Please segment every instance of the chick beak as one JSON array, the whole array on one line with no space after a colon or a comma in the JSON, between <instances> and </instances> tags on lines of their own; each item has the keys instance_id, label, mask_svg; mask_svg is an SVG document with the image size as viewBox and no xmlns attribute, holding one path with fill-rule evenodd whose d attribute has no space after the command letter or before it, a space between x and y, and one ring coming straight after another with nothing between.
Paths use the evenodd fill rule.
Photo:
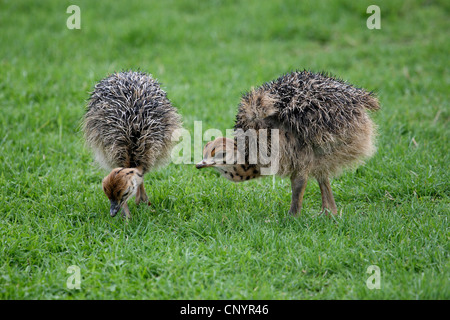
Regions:
<instances>
[{"instance_id":1,"label":"chick beak","mask_svg":"<svg viewBox=\"0 0 450 320\"><path fill-rule=\"evenodd\" d=\"M110 208L110 213L111 217L113 217L119 212L120 208L120 206L118 202L113 200L110 200L111 207Z\"/></svg>"},{"instance_id":2,"label":"chick beak","mask_svg":"<svg viewBox=\"0 0 450 320\"><path fill-rule=\"evenodd\" d=\"M202 161L196 164L196 168L199 169L203 168L208 167L214 166L216 164L213 162L209 163L204 160L202 160Z\"/></svg>"}]
</instances>

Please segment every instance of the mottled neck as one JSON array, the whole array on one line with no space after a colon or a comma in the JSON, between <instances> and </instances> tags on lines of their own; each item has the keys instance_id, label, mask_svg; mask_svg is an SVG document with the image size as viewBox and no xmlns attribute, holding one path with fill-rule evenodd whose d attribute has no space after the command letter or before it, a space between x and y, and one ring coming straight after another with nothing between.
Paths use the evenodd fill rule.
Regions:
<instances>
[{"instance_id":1,"label":"mottled neck","mask_svg":"<svg viewBox=\"0 0 450 320\"><path fill-rule=\"evenodd\" d=\"M261 175L259 166L255 165L241 164L235 164L233 165L227 165L221 166L216 168L223 176L229 180L236 182L241 182L260 177Z\"/></svg>"}]
</instances>

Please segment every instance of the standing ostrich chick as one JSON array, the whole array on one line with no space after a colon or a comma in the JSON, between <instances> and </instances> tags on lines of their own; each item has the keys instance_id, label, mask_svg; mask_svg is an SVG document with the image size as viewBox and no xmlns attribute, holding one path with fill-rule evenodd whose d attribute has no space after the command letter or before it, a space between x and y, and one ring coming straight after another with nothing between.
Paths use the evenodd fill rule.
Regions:
<instances>
[{"instance_id":1,"label":"standing ostrich chick","mask_svg":"<svg viewBox=\"0 0 450 320\"><path fill-rule=\"evenodd\" d=\"M165 163L169 156L173 145L171 140L172 134L175 130L181 127L179 115L168 99L157 81L145 73L128 71L112 74L99 82L91 94L84 118L83 127L86 143L93 151L96 161L104 168L112 171L102 181L103 190L110 201L110 214L113 218L123 208L124 217L132 218L126 201L136 194L136 204L143 202L150 204L144 188L143 177L147 172Z\"/></svg>"},{"instance_id":2,"label":"standing ostrich chick","mask_svg":"<svg viewBox=\"0 0 450 320\"><path fill-rule=\"evenodd\" d=\"M245 142L243 150L237 148L237 139L246 139L246 132L253 129L256 133L256 137L260 140L262 128L270 132L277 128L278 145L271 145L270 138L266 143L267 151L278 149L278 175L291 177L292 198L289 212L296 216L300 214L303 197L309 175L318 181L322 197L322 211L337 214L337 209L331 188L329 178L338 174L346 167L355 167L375 152L374 142L375 126L366 111L379 109L378 101L372 92L368 92L322 73L314 73L307 71L297 71L282 76L247 93L242 97L236 118L234 139L220 137L206 144L203 153L203 160L196 165L196 168L213 167L229 180L236 182L244 181L261 176L261 170L264 166L261 162L249 163L249 143ZM242 163L223 161L230 158L231 153L231 159L244 159Z\"/></svg>"}]
</instances>

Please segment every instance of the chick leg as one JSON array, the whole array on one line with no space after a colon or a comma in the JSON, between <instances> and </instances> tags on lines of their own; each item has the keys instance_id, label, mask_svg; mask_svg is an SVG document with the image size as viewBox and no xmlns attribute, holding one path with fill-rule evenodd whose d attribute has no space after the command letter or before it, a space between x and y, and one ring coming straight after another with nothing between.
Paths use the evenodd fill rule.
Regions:
<instances>
[{"instance_id":1,"label":"chick leg","mask_svg":"<svg viewBox=\"0 0 450 320\"><path fill-rule=\"evenodd\" d=\"M130 211L126 202L125 202L123 206L122 205L123 211L123 218L126 219L131 219L131 215Z\"/></svg>"},{"instance_id":2,"label":"chick leg","mask_svg":"<svg viewBox=\"0 0 450 320\"><path fill-rule=\"evenodd\" d=\"M289 213L294 216L299 216L301 211L303 198L307 183L307 178L300 176L294 175L290 177L292 178L291 179L292 199L290 208Z\"/></svg>"},{"instance_id":3,"label":"chick leg","mask_svg":"<svg viewBox=\"0 0 450 320\"><path fill-rule=\"evenodd\" d=\"M145 191L144 183L142 183L139 187L137 192L136 199L136 204L139 204L140 202L144 202L148 204L150 206L151 204Z\"/></svg>"},{"instance_id":4,"label":"chick leg","mask_svg":"<svg viewBox=\"0 0 450 320\"><path fill-rule=\"evenodd\" d=\"M337 213L337 209L331 188L330 182L328 177L320 177L322 178L318 178L318 181L321 192L322 198L322 212L326 212L329 211L334 215L338 214Z\"/></svg>"},{"instance_id":5,"label":"chick leg","mask_svg":"<svg viewBox=\"0 0 450 320\"><path fill-rule=\"evenodd\" d=\"M140 187L138 187L137 190L135 197L135 201L136 205L140 205L139 204L141 200L141 196Z\"/></svg>"}]
</instances>

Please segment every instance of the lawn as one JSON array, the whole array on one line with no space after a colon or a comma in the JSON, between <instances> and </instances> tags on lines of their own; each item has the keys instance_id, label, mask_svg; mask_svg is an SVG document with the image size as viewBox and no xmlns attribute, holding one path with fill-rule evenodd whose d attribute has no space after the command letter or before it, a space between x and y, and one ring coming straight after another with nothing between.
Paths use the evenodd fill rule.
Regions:
<instances>
[{"instance_id":1,"label":"lawn","mask_svg":"<svg viewBox=\"0 0 450 320\"><path fill-rule=\"evenodd\" d=\"M448 1L201 1L81 1L0 1L0 299L450 299L449 228L449 98L450 6ZM230 183L211 170L196 170L193 164L171 164L145 176L145 184L152 207L129 205L133 218L129 223L109 216L109 203L101 189L101 179L107 174L96 165L90 152L84 146L80 126L89 94L96 82L112 72L131 69L148 72L158 79L183 118L183 124L194 140L194 121L202 121L202 131L212 128L224 131L232 127L242 93L291 70L326 71L377 94L382 109L371 116L378 126L377 153L366 164L331 181L340 216L332 218L320 214L320 190L315 180L309 180L301 217L289 218L290 180L269 177L240 184ZM381 8L381 29L368 29L366 8L374 3ZM66 23L71 14L65 11L71 3L80 6L82 29L68 29ZM367 285L369 266L380 267L380 289L370 289ZM77 265L81 278L80 289L70 289L68 267Z\"/></svg>"}]
</instances>

